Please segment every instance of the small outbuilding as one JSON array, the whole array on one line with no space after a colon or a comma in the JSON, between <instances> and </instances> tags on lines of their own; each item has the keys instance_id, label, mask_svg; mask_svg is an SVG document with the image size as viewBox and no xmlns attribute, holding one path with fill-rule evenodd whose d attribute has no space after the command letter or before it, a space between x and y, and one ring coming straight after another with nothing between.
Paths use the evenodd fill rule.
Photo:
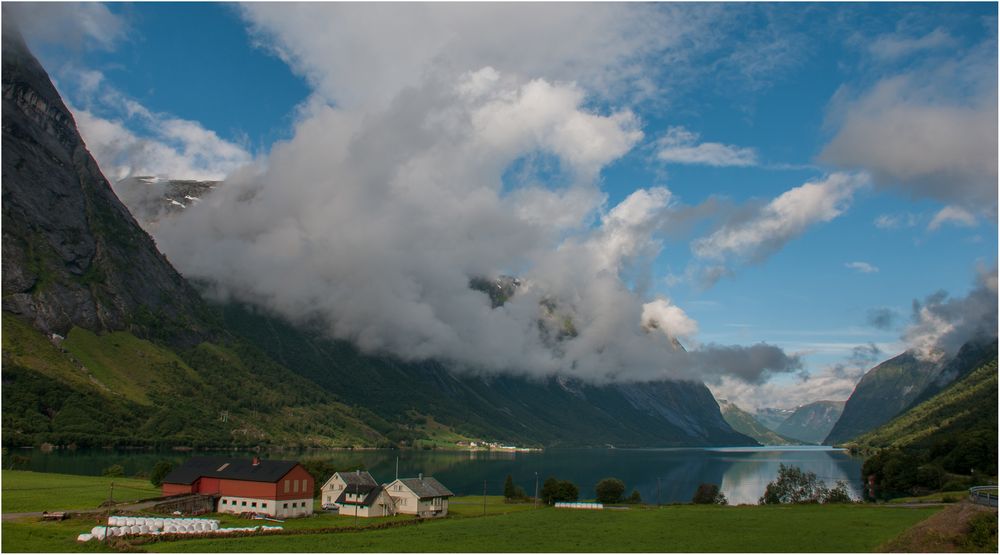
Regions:
<instances>
[{"instance_id":1,"label":"small outbuilding","mask_svg":"<svg viewBox=\"0 0 1000 555\"><path fill-rule=\"evenodd\" d=\"M250 512L280 518L307 516L313 514L313 497L314 481L311 475L296 461L262 460L256 456L251 459L240 459L216 457L192 457L171 472L162 481L162 491L164 496L194 493L214 496L216 512L237 513Z\"/></svg>"}]
</instances>

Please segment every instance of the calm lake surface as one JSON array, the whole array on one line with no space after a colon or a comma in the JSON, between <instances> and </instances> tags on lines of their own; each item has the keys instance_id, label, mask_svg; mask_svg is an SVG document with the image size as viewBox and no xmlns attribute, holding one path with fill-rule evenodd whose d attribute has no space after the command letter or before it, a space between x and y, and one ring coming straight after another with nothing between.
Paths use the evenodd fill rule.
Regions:
<instances>
[{"instance_id":1,"label":"calm lake surface","mask_svg":"<svg viewBox=\"0 0 1000 555\"><path fill-rule=\"evenodd\" d=\"M396 476L397 456L400 476L433 475L458 495L482 494L484 479L488 494L501 495L504 479L509 474L530 495L534 492L536 472L540 482L551 476L572 481L580 487L581 498L593 498L595 484L604 477L617 477L625 482L628 493L637 488L646 503L689 502L699 483L718 483L731 504L756 503L767 484L775 478L780 462L813 472L830 486L840 479L849 482L854 496L860 496L862 459L842 450L825 447L761 447L658 449L554 449L532 453L441 451L400 451L394 450L282 452L263 453L263 457L277 459L323 458L340 468L353 468L361 464L381 482L389 482ZM129 475L149 471L158 460L168 459L180 463L190 455L252 456L241 452L163 452L91 450L40 452L36 450L13 450L9 455L19 455L14 468L45 472L96 475L112 464L121 464ZM12 458L8 455L4 468L10 468Z\"/></svg>"}]
</instances>

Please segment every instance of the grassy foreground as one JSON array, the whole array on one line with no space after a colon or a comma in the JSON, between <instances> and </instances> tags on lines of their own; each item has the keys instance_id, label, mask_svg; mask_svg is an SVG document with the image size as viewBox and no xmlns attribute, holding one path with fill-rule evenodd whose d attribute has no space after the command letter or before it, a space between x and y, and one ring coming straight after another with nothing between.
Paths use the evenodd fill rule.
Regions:
<instances>
[{"instance_id":1,"label":"grassy foreground","mask_svg":"<svg viewBox=\"0 0 1000 555\"><path fill-rule=\"evenodd\" d=\"M67 509L94 509L108 499L111 482L115 484L114 501L124 501L155 497L161 494L160 489L153 486L148 480L128 478L112 478L10 470L3 470L2 475L2 513L51 511Z\"/></svg>"},{"instance_id":2,"label":"grassy foreground","mask_svg":"<svg viewBox=\"0 0 1000 555\"><path fill-rule=\"evenodd\" d=\"M896 508L868 505L732 507L682 505L598 511L541 508L536 510L529 504L505 504L500 497L487 497L484 513L483 497L459 497L452 500L449 518L426 521L416 525L374 530L348 530L354 523L353 517L319 514L309 518L289 520L283 525L290 535L172 541L134 545L139 550L161 552L825 552L870 552L937 512L939 508ZM102 502L111 479L90 477L4 471L3 476L3 513L74 508L91 508ZM108 546L96 542L76 543L75 535L87 531L101 519L95 516L56 522L41 522L34 518L3 522L2 552L89 552L109 550ZM113 479L136 489L121 488L123 500L129 491L135 499L158 492L142 480ZM379 519L358 519L361 527L414 519L404 515ZM251 524L231 515L216 515L226 527Z\"/></svg>"},{"instance_id":3,"label":"grassy foreground","mask_svg":"<svg viewBox=\"0 0 1000 555\"><path fill-rule=\"evenodd\" d=\"M535 511L523 510L493 516L440 519L402 528L343 533L195 540L143 545L143 549L166 552L788 552L854 552L871 551L938 510L856 506L720 507L692 506L688 505L620 511L589 511L546 508Z\"/></svg>"}]
</instances>

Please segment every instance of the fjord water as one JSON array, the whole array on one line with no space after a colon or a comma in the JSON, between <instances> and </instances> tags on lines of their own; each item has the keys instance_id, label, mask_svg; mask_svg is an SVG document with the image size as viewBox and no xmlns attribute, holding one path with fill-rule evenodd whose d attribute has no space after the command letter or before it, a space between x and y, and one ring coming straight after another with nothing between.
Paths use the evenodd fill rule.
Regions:
<instances>
[{"instance_id":1,"label":"fjord water","mask_svg":"<svg viewBox=\"0 0 1000 555\"><path fill-rule=\"evenodd\" d=\"M488 494L501 495L505 477L509 474L530 495L534 492L536 472L540 483L550 476L571 480L579 486L581 498L593 498L593 486L604 477L617 477L625 482L628 493L637 488L646 503L688 502L700 483L717 483L732 504L756 503L768 483L776 477L780 463L813 472L830 486L840 479L849 482L853 496L860 496L862 459L838 449L816 446L784 447L760 447L656 449L551 449L539 452L385 450L291 451L263 453L266 458L281 459L321 458L342 469L361 467L370 471L379 482L389 482L396 476L397 456L400 476L434 475L458 495L480 495L485 481ZM128 476L149 471L157 461L167 459L179 463L190 455L251 456L248 452L201 452L197 453L91 450L41 452L16 450L15 468L35 471L98 475L109 466L120 463Z\"/></svg>"}]
</instances>

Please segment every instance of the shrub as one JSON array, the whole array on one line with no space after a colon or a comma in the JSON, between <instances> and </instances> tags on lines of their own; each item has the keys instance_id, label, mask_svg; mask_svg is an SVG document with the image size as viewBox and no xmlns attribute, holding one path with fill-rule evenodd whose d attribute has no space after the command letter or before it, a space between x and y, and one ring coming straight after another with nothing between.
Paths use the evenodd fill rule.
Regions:
<instances>
[{"instance_id":1,"label":"shrub","mask_svg":"<svg viewBox=\"0 0 1000 555\"><path fill-rule=\"evenodd\" d=\"M970 551L976 551L997 552L998 546L998 525L995 513L991 512L983 512L971 518L968 523L969 529L962 541L962 547Z\"/></svg>"},{"instance_id":2,"label":"shrub","mask_svg":"<svg viewBox=\"0 0 1000 555\"><path fill-rule=\"evenodd\" d=\"M102 476L109 477L123 477L125 474L124 467L118 464L114 464L102 470Z\"/></svg>"},{"instance_id":3,"label":"shrub","mask_svg":"<svg viewBox=\"0 0 1000 555\"><path fill-rule=\"evenodd\" d=\"M616 503L621 501L625 490L625 484L620 480L616 478L605 478L598 482L595 488L596 500L601 503Z\"/></svg>"},{"instance_id":4,"label":"shrub","mask_svg":"<svg viewBox=\"0 0 1000 555\"><path fill-rule=\"evenodd\" d=\"M639 491L634 489L626 501L627 503L632 504L642 504L642 499Z\"/></svg>"},{"instance_id":5,"label":"shrub","mask_svg":"<svg viewBox=\"0 0 1000 555\"><path fill-rule=\"evenodd\" d=\"M838 481L835 487L827 491L823 497L823 503L831 504L844 503L851 503L854 501L851 497L849 492L847 483L843 481Z\"/></svg>"},{"instance_id":6,"label":"shrub","mask_svg":"<svg viewBox=\"0 0 1000 555\"><path fill-rule=\"evenodd\" d=\"M692 498L691 502L695 504L717 504L724 505L728 503L726 497L720 490L718 485L707 483L701 483Z\"/></svg>"},{"instance_id":7,"label":"shrub","mask_svg":"<svg viewBox=\"0 0 1000 555\"><path fill-rule=\"evenodd\" d=\"M162 485L163 478L171 472L174 466L171 461L161 460L155 464L150 474L150 481L153 485L158 487Z\"/></svg>"}]
</instances>

